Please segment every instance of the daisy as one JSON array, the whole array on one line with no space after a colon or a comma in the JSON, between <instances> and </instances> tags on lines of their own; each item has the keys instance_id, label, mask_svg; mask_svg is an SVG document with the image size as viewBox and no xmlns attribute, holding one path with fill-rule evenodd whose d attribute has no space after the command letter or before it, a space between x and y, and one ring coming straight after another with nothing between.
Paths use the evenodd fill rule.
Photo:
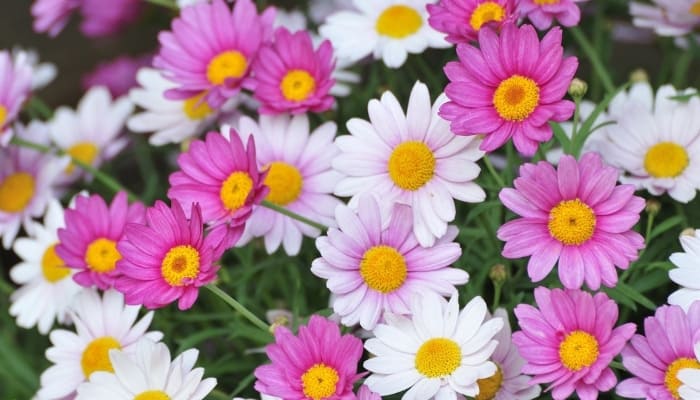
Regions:
<instances>
[{"instance_id":1,"label":"daisy","mask_svg":"<svg viewBox=\"0 0 700 400\"><path fill-rule=\"evenodd\" d=\"M80 12L82 16L82 20L80 26L80 30L84 35L94 38L113 35L120 32L128 25L136 21L140 16L143 9L143 2L140 0L111 0L109 7L105 7L103 0L80 0Z\"/></svg>"},{"instance_id":2,"label":"daisy","mask_svg":"<svg viewBox=\"0 0 700 400\"><path fill-rule=\"evenodd\" d=\"M260 366L255 371L255 390L266 395L289 399L336 400L354 398L353 385L361 376L357 371L357 365L363 353L361 340L349 334L341 336L338 325L320 316L312 315L307 325L299 327L298 335L294 336L290 330L281 326L274 330L275 343L267 346L266 351L272 363Z\"/></svg>"},{"instance_id":3,"label":"daisy","mask_svg":"<svg viewBox=\"0 0 700 400\"><path fill-rule=\"evenodd\" d=\"M329 228L328 235L317 239L316 244L321 256L313 261L311 271L317 276L327 280L326 285L335 296L333 310L340 315L342 323L349 326L359 323L365 329L372 330L386 311L398 314L409 314L411 298L415 293L434 292L449 296L455 289L454 285L465 284L470 276L464 270L448 267L462 255L459 244L453 242L457 234L457 228L450 229L446 235L429 248L421 247L411 232L412 220L410 207L396 204L390 220L380 218L378 201L370 195L360 199L357 214L346 206L336 207L336 218L339 228Z\"/></svg>"},{"instance_id":4,"label":"daisy","mask_svg":"<svg viewBox=\"0 0 700 400\"><path fill-rule=\"evenodd\" d=\"M109 359L114 371L112 372L98 371L92 374L89 381L78 386L76 400L92 400L96 399L109 400L159 400L170 399L193 400L202 400L213 390L217 382L215 378L202 379L204 368L193 368L198 358L198 349L188 349L172 360L168 347L163 343L157 343L147 338L143 338L136 343L134 352L130 353L116 348L109 350Z\"/></svg>"},{"instance_id":5,"label":"daisy","mask_svg":"<svg viewBox=\"0 0 700 400\"><path fill-rule=\"evenodd\" d=\"M456 394L474 397L479 394L478 380L493 376L497 371L497 366L489 360L498 343L493 339L503 326L503 320L496 318L484 321L488 311L484 300L478 296L474 298L460 311L456 291L448 301L436 294L427 292L413 297L411 304L411 319L391 313L385 315L386 324L380 324L372 331L376 337L365 341L365 348L374 356L362 364L371 374L364 382L370 389L382 396L394 394L408 389L401 398L405 400L411 399L424 400L434 398L455 398Z\"/></svg>"},{"instance_id":6,"label":"daisy","mask_svg":"<svg viewBox=\"0 0 700 400\"><path fill-rule=\"evenodd\" d=\"M561 26L570 27L578 25L580 20L581 14L579 7L576 3L584 2L589 0L518 0L517 6L517 10L521 17L526 18L538 29L543 31L549 29L555 19Z\"/></svg>"},{"instance_id":7,"label":"daisy","mask_svg":"<svg viewBox=\"0 0 700 400\"><path fill-rule=\"evenodd\" d=\"M433 28L447 35L446 40L453 44L473 42L477 40L479 30L486 26L493 26L498 30L506 23L514 22L517 17L515 13L515 0L441 0L436 4L428 4L427 9L430 15L429 22Z\"/></svg>"},{"instance_id":8,"label":"daisy","mask_svg":"<svg viewBox=\"0 0 700 400\"><path fill-rule=\"evenodd\" d=\"M332 195L333 189L342 176L331 168L331 161L337 156L339 151L333 142L336 132L336 125L331 121L320 126L310 133L309 120L306 115L291 116L287 115L261 116L259 123L248 117L241 117L238 131L244 141L251 135L256 143L258 169L268 171L263 183L270 189L266 199L273 203L326 226L335 226L334 210L341 202ZM238 246L244 245L253 237L265 236L265 249L270 254L277 250L281 243L288 255L297 255L300 249L303 235L316 237L320 234L319 230L297 221L267 208L257 207L253 211Z\"/></svg>"},{"instance_id":9,"label":"daisy","mask_svg":"<svg viewBox=\"0 0 700 400\"><path fill-rule=\"evenodd\" d=\"M669 272L670 279L682 287L668 297L668 303L680 306L687 312L695 300L700 300L700 287L697 282L700 282L700 230L697 230L691 234L681 234L680 241L683 251L674 253L670 256L670 260L677 268L671 269Z\"/></svg>"},{"instance_id":10,"label":"daisy","mask_svg":"<svg viewBox=\"0 0 700 400\"><path fill-rule=\"evenodd\" d=\"M653 5L637 2L631 2L629 6L629 10L632 17L632 21L635 26L653 29L659 36L683 36L691 32L700 25L700 3L696 0L678 0L674 1L658 0L652 0Z\"/></svg>"},{"instance_id":11,"label":"daisy","mask_svg":"<svg viewBox=\"0 0 700 400\"><path fill-rule=\"evenodd\" d=\"M451 131L463 135L485 135L480 148L490 153L500 147L512 137L517 150L524 155L534 155L539 143L551 140L552 132L549 121L565 122L573 115L575 106L573 102L563 99L578 67L578 60L574 57L563 57L562 32L558 27L552 28L540 42L534 28L528 24L517 28L514 24L506 24L499 35L489 27L479 30L479 48L466 44L457 45L458 61L448 63L444 69L450 82L445 90L450 102L445 103L440 109L440 115L451 122Z\"/></svg>"},{"instance_id":12,"label":"daisy","mask_svg":"<svg viewBox=\"0 0 700 400\"><path fill-rule=\"evenodd\" d=\"M164 71L165 78L177 83L177 87L166 92L169 98L180 100L188 99L201 94L211 107L218 108L228 99L236 95L248 79L250 68L254 63L260 46L271 37L274 17L274 8L268 8L262 15L258 15L255 5L251 0L236 0L232 11L223 0L213 0L213 2L197 4L183 8L179 17L173 20L171 31L164 31L159 34L161 50L154 60L154 66Z\"/></svg>"},{"instance_id":13,"label":"daisy","mask_svg":"<svg viewBox=\"0 0 700 400\"><path fill-rule=\"evenodd\" d=\"M80 384L88 380L92 373L98 371L114 372L114 367L110 361L109 352L113 348L132 354L137 350L137 343L143 337L157 342L163 337L162 333L155 331L146 332L154 315L150 312L137 322L139 307L124 305L122 294L112 290L106 291L102 297L94 290L84 290L75 298L71 319L75 325L76 332L60 329L52 331L49 336L52 346L46 352L46 357L53 364L40 376L41 386L37 395L41 399L47 400L62 399L66 397L73 398L75 391Z\"/></svg>"},{"instance_id":14,"label":"daisy","mask_svg":"<svg viewBox=\"0 0 700 400\"><path fill-rule=\"evenodd\" d=\"M105 86L109 91L112 97L116 98L128 94L130 89L137 86L136 74L143 67L150 65L153 57L149 54L133 57L127 56L121 56L115 59L98 64L93 70L82 77L81 84L86 91L95 86Z\"/></svg>"},{"instance_id":15,"label":"daisy","mask_svg":"<svg viewBox=\"0 0 700 400\"><path fill-rule=\"evenodd\" d=\"M60 242L55 249L56 253L65 263L68 267L79 270L72 278L83 287L91 287L96 286L100 289L105 290L112 286L119 274L115 264L123 257L117 247L117 243L123 236L125 226L129 223L144 223L144 207L141 203L128 204L126 192L119 192L108 207L103 198L98 195L80 195L76 197L74 209L66 209L65 214L65 228L58 229L58 237Z\"/></svg>"},{"instance_id":16,"label":"daisy","mask_svg":"<svg viewBox=\"0 0 700 400\"><path fill-rule=\"evenodd\" d=\"M32 83L33 69L27 54L21 52L13 56L7 49L0 52L0 146L6 146L11 139L14 133L12 128L12 124L17 117L25 101L29 98L32 87Z\"/></svg>"},{"instance_id":17,"label":"daisy","mask_svg":"<svg viewBox=\"0 0 700 400\"><path fill-rule=\"evenodd\" d=\"M352 0L357 10L345 10L337 12L327 18L325 24L319 28L320 34L331 41L339 58L346 58L354 62L372 54L375 59L381 58L389 68L398 68L405 63L408 53L419 54L429 48L446 48L451 45L443 39L441 34L433 29L428 23L427 4L436 2L434 0Z\"/></svg>"},{"instance_id":18,"label":"daisy","mask_svg":"<svg viewBox=\"0 0 700 400\"><path fill-rule=\"evenodd\" d=\"M681 385L678 390L679 395L681 399L690 400L695 400L700 399L700 370L695 368L687 368L678 370L677 377L681 383ZM700 365L700 342L696 342L694 346L694 352L696 359Z\"/></svg>"},{"instance_id":19,"label":"daisy","mask_svg":"<svg viewBox=\"0 0 700 400\"><path fill-rule=\"evenodd\" d=\"M695 357L693 343L700 329L700 302L695 302L689 309L687 314L678 306L662 306L657 309L654 316L645 318L644 323L646 337L636 333L622 352L622 362L625 368L633 377L619 383L616 390L616 395L627 398L647 398L653 400L664 400L679 399L679 389L682 383L679 379L679 371L686 369L700 370L700 363Z\"/></svg>"},{"instance_id":20,"label":"daisy","mask_svg":"<svg viewBox=\"0 0 700 400\"><path fill-rule=\"evenodd\" d=\"M21 286L11 295L11 305L8 313L16 318L17 325L28 329L36 326L41 334L47 334L55 321L64 324L69 322L67 311L75 295L80 291L81 287L71 279L73 272L56 253L55 249L58 242L57 230L64 227L64 212L60 203L53 199L49 202L43 225L32 221L31 235L27 238L16 239L13 248L16 254L20 257L21 261L10 270L10 276L14 282Z\"/></svg>"},{"instance_id":21,"label":"daisy","mask_svg":"<svg viewBox=\"0 0 700 400\"><path fill-rule=\"evenodd\" d=\"M310 0L308 8L308 15L313 22L318 25L322 24L327 18L329 16L339 11L346 10L356 10L352 1L342 0Z\"/></svg>"},{"instance_id":22,"label":"daisy","mask_svg":"<svg viewBox=\"0 0 700 400\"><path fill-rule=\"evenodd\" d=\"M556 170L550 163L524 164L520 169L520 177L514 180L514 188L503 188L498 196L506 207L522 217L508 222L499 228L497 237L506 242L502 255L507 258L517 258L529 256L528 274L534 283L545 279L557 261L559 278L566 289L579 289L585 283L593 290L598 290L601 284L613 288L617 282L616 268L625 269L638 257L638 250L644 247L644 238L632 229L639 219L639 214L645 205L645 200L634 195L634 188L630 185L616 185L618 173L614 168L604 165L597 153L585 153L579 161L568 155L563 155Z\"/></svg>"},{"instance_id":23,"label":"daisy","mask_svg":"<svg viewBox=\"0 0 700 400\"><path fill-rule=\"evenodd\" d=\"M15 63L20 62L23 57L30 66L32 70L32 77L31 90L38 90L45 87L54 80L57 74L57 69L54 64L47 62L40 62L38 52L32 49L24 49L15 45L12 50L12 56Z\"/></svg>"},{"instance_id":24,"label":"daisy","mask_svg":"<svg viewBox=\"0 0 700 400\"><path fill-rule=\"evenodd\" d=\"M46 32L49 36L54 37L58 35L68 22L71 13L80 6L80 0L35 0L31 7L31 15L34 17L33 26L34 31L40 33Z\"/></svg>"},{"instance_id":25,"label":"daisy","mask_svg":"<svg viewBox=\"0 0 700 400\"><path fill-rule=\"evenodd\" d=\"M556 400L567 399L575 391L581 399L596 399L599 392L605 392L615 387L617 379L609 366L614 357L619 353L637 329L632 322L612 329L618 318L618 305L603 293L598 293L594 296L587 292L576 290L549 289L539 286L535 291L535 298L539 309L526 304L519 304L514 311L522 331L513 333L513 342L527 363L522 369L523 373L534 374L531 384L551 383L552 397Z\"/></svg>"},{"instance_id":26,"label":"daisy","mask_svg":"<svg viewBox=\"0 0 700 400\"><path fill-rule=\"evenodd\" d=\"M477 149L480 139L456 136L452 133L447 122L438 116L438 109L447 100L444 95L439 96L431 108L430 96L426 85L417 81L412 90L406 114L395 97L391 92L385 92L379 100L374 99L369 102L368 108L370 121L354 118L348 121L347 127L351 135L340 136L335 140L342 153L333 160L333 167L347 176L334 188L337 196L352 196L350 204L355 207L359 196L371 193L382 199L382 213L387 217L394 203L406 204L412 206L414 223L413 231L422 246L429 247L447 231L447 224L455 219L454 199L469 202L482 202L485 198L485 193L474 181L481 171L476 162L483 156L483 152Z\"/></svg>"}]
</instances>

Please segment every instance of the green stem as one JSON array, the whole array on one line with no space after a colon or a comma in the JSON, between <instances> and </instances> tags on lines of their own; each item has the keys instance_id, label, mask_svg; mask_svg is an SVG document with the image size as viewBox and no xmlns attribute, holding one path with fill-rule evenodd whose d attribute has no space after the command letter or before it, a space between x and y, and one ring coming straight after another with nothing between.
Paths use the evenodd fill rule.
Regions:
<instances>
[{"instance_id":1,"label":"green stem","mask_svg":"<svg viewBox=\"0 0 700 400\"><path fill-rule=\"evenodd\" d=\"M575 107L575 108L572 125L571 139L571 143L575 143L575 138L578 130L578 126L580 121L580 97L574 97ZM578 158L578 154L573 155Z\"/></svg>"},{"instance_id":2,"label":"green stem","mask_svg":"<svg viewBox=\"0 0 700 400\"><path fill-rule=\"evenodd\" d=\"M501 188L506 187L505 183L500 175L495 169L488 156L489 155L485 155L483 158L484 163L486 167L489 172L493 177L496 182Z\"/></svg>"},{"instance_id":3,"label":"green stem","mask_svg":"<svg viewBox=\"0 0 700 400\"><path fill-rule=\"evenodd\" d=\"M261 203L262 206L275 211L286 216L308 225L317 229L321 231L325 231L329 228L322 224L318 223L275 204L267 200L263 200Z\"/></svg>"},{"instance_id":4,"label":"green stem","mask_svg":"<svg viewBox=\"0 0 700 400\"><path fill-rule=\"evenodd\" d=\"M256 316L244 306L213 283L205 286L205 287L217 296L257 327L264 331L268 333L270 332L270 326Z\"/></svg>"},{"instance_id":5,"label":"green stem","mask_svg":"<svg viewBox=\"0 0 700 400\"><path fill-rule=\"evenodd\" d=\"M571 27L569 30L577 43L586 55L596 74L602 83L607 93L615 93L615 86L611 77L595 49L585 35L580 29L579 27Z\"/></svg>"},{"instance_id":6,"label":"green stem","mask_svg":"<svg viewBox=\"0 0 700 400\"><path fill-rule=\"evenodd\" d=\"M164 7L175 10L179 10L179 8L176 4L171 1L173 0L144 0L145 2Z\"/></svg>"},{"instance_id":7,"label":"green stem","mask_svg":"<svg viewBox=\"0 0 700 400\"><path fill-rule=\"evenodd\" d=\"M502 291L503 283L494 283L494 298L492 308L493 310L497 309L500 303L501 295Z\"/></svg>"},{"instance_id":8,"label":"green stem","mask_svg":"<svg viewBox=\"0 0 700 400\"><path fill-rule=\"evenodd\" d=\"M28 100L26 105L28 109L33 111L37 113L42 119L47 120L51 119L53 115L52 109L41 99L35 95Z\"/></svg>"},{"instance_id":9,"label":"green stem","mask_svg":"<svg viewBox=\"0 0 700 400\"><path fill-rule=\"evenodd\" d=\"M645 245L648 246L649 244L649 240L653 228L655 213L649 213L648 215L646 228L645 235Z\"/></svg>"}]
</instances>

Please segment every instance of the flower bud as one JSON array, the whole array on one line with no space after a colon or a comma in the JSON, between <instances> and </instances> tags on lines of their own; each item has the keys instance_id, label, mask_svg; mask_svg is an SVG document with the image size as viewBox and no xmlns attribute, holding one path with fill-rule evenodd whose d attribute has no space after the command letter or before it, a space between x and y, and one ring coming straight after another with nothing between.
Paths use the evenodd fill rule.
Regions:
<instances>
[{"instance_id":1,"label":"flower bud","mask_svg":"<svg viewBox=\"0 0 700 400\"><path fill-rule=\"evenodd\" d=\"M584 97L587 92L588 88L588 84L584 81L578 78L574 78L570 84L568 91L570 96L576 99L580 99Z\"/></svg>"}]
</instances>

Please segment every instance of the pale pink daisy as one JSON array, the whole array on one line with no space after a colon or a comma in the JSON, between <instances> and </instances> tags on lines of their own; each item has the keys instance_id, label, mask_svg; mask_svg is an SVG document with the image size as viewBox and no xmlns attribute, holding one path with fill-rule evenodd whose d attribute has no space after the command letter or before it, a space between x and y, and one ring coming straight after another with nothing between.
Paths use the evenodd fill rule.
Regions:
<instances>
[{"instance_id":1,"label":"pale pink daisy","mask_svg":"<svg viewBox=\"0 0 700 400\"><path fill-rule=\"evenodd\" d=\"M30 95L32 85L33 69L27 54L20 52L15 58L7 49L0 52L0 146L6 146L9 142L14 134L12 124L18 116L23 105Z\"/></svg>"},{"instance_id":2,"label":"pale pink daisy","mask_svg":"<svg viewBox=\"0 0 700 400\"><path fill-rule=\"evenodd\" d=\"M538 29L543 31L549 29L555 19L561 26L570 27L578 25L581 17L581 11L576 3L585 2L589 0L518 0L517 5L517 10L520 16L527 18Z\"/></svg>"},{"instance_id":3,"label":"pale pink daisy","mask_svg":"<svg viewBox=\"0 0 700 400\"><path fill-rule=\"evenodd\" d=\"M652 0L651 4L638 2L634 1L629 4L629 10L632 17L632 21L635 26L653 29L655 33L661 36L683 36L694 31L700 24L700 3L696 0Z\"/></svg>"},{"instance_id":4,"label":"pale pink daisy","mask_svg":"<svg viewBox=\"0 0 700 400\"><path fill-rule=\"evenodd\" d=\"M95 86L105 86L109 91L113 99L127 94L131 88L138 86L136 75L140 68L150 66L153 56L150 54L133 57L127 56L121 56L115 59L100 63L90 72L82 76L81 85L85 91Z\"/></svg>"},{"instance_id":5,"label":"pale pink daisy","mask_svg":"<svg viewBox=\"0 0 700 400\"><path fill-rule=\"evenodd\" d=\"M503 24L513 22L518 17L515 13L515 0L441 0L435 4L428 4L427 9L430 14L429 23L435 29L447 35L446 40L454 44L471 42L477 40L478 32L484 26L495 26L498 31Z\"/></svg>"},{"instance_id":6,"label":"pale pink daisy","mask_svg":"<svg viewBox=\"0 0 700 400\"><path fill-rule=\"evenodd\" d=\"M49 36L54 37L58 35L68 22L71 13L80 6L80 0L36 0L31 7L31 13L34 18L33 26L34 32L46 32Z\"/></svg>"}]
</instances>

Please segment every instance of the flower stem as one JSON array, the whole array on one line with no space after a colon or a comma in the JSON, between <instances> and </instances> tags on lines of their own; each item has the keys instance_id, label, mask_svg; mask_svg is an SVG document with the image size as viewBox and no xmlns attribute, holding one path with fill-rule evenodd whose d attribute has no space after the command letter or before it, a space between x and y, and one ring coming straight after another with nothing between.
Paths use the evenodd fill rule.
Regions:
<instances>
[{"instance_id":1,"label":"flower stem","mask_svg":"<svg viewBox=\"0 0 700 400\"><path fill-rule=\"evenodd\" d=\"M275 211L286 216L301 222L317 229L321 231L325 231L329 228L322 224L318 223L300 215L293 212L285 208L279 206L267 200L263 200L261 203L262 206Z\"/></svg>"},{"instance_id":2,"label":"flower stem","mask_svg":"<svg viewBox=\"0 0 700 400\"><path fill-rule=\"evenodd\" d=\"M270 326L256 316L244 306L213 283L205 286L206 288L216 295L233 309L239 313L257 327L266 332L270 334Z\"/></svg>"},{"instance_id":3,"label":"flower stem","mask_svg":"<svg viewBox=\"0 0 700 400\"><path fill-rule=\"evenodd\" d=\"M601 59L593 46L579 27L571 27L569 30L577 43L586 55L596 74L602 83L607 93L615 93L615 86L611 77Z\"/></svg>"},{"instance_id":4,"label":"flower stem","mask_svg":"<svg viewBox=\"0 0 700 400\"><path fill-rule=\"evenodd\" d=\"M494 298L492 308L494 310L499 307L500 302L503 284L504 283L494 283Z\"/></svg>"},{"instance_id":5,"label":"flower stem","mask_svg":"<svg viewBox=\"0 0 700 400\"><path fill-rule=\"evenodd\" d=\"M179 10L179 7L171 0L144 0L145 2L171 9L175 10Z\"/></svg>"},{"instance_id":6,"label":"flower stem","mask_svg":"<svg viewBox=\"0 0 700 400\"><path fill-rule=\"evenodd\" d=\"M484 163L486 167L489 172L493 177L496 182L501 188L506 187L506 185L502 178L495 169L488 156L489 155L485 155L483 158Z\"/></svg>"},{"instance_id":7,"label":"flower stem","mask_svg":"<svg viewBox=\"0 0 700 400\"><path fill-rule=\"evenodd\" d=\"M33 95L27 102L26 106L34 111L45 120L51 119L53 115L53 112L49 106L40 98L35 95Z\"/></svg>"}]
</instances>

